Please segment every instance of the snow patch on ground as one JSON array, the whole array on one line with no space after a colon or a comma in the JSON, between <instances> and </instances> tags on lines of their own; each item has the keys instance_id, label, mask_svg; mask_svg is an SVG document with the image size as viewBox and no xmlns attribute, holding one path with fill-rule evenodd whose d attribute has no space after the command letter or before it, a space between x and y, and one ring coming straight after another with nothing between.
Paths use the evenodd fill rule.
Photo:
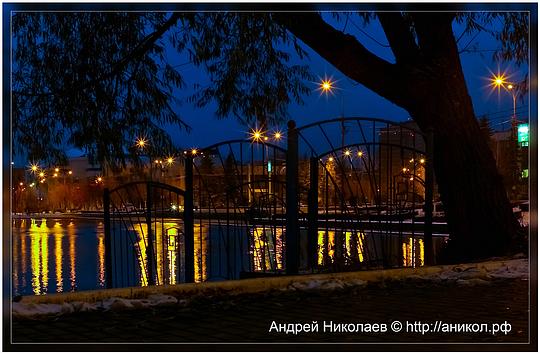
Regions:
<instances>
[{"instance_id":1,"label":"snow patch on ground","mask_svg":"<svg viewBox=\"0 0 540 354\"><path fill-rule=\"evenodd\" d=\"M157 306L161 306L181 303L185 305L185 302L179 302L177 298L169 295L157 294L152 294L146 299L128 299L115 297L94 303L88 303L79 301L61 304L44 304L24 303L18 302L12 304L12 312L15 317L29 317L51 315L56 315L79 312L96 311L113 311L131 309L139 309Z\"/></svg>"},{"instance_id":2,"label":"snow patch on ground","mask_svg":"<svg viewBox=\"0 0 540 354\"><path fill-rule=\"evenodd\" d=\"M312 279L305 281L297 281L293 282L288 286L288 290L308 291L329 290L339 290L349 286L353 285L339 279ZM359 285L367 284L367 282L360 280L356 280L354 285Z\"/></svg>"},{"instance_id":3,"label":"snow patch on ground","mask_svg":"<svg viewBox=\"0 0 540 354\"><path fill-rule=\"evenodd\" d=\"M417 281L437 283L454 284L461 286L467 286L488 285L490 281L502 279L528 279L529 275L528 259L521 258L501 261L499 264L485 263L450 266L444 266L434 273L433 268L417 268L413 273L394 270L389 273L383 273L370 281L359 279L363 275L358 272L358 279L347 276L339 276L322 279L315 279L308 277L304 280L296 280L285 286L273 290L284 291L301 291L310 292L339 290L352 287L364 287L370 283L383 283L387 281ZM151 294L145 299L129 299L117 297L112 297L93 303L78 301L60 304L39 304L27 302L12 302L12 316L27 318L91 311L110 311L136 309L170 305L189 306L190 299L179 299L171 295L159 294Z\"/></svg>"}]
</instances>

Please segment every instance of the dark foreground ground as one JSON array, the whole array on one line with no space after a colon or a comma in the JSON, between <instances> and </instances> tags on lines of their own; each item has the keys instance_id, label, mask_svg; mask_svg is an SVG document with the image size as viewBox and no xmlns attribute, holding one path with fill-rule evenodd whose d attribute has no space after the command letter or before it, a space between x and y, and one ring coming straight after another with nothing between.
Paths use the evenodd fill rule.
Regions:
<instances>
[{"instance_id":1,"label":"dark foreground ground","mask_svg":"<svg viewBox=\"0 0 540 354\"><path fill-rule=\"evenodd\" d=\"M529 339L528 282L524 280L499 280L476 286L461 286L454 284L440 285L412 282L381 285L328 292L276 292L263 295L247 295L234 298L201 298L193 300L190 306L171 305L149 309L82 313L30 320L15 320L12 327L13 343L81 343L142 342L165 343L256 342L274 343L279 342L339 342L343 343L392 342L406 342L527 343ZM474 333L413 333L405 331L406 322L421 321L433 325L437 320L453 324L487 323L490 330L492 324L508 322L513 327L509 334ZM338 323L386 323L389 331L383 333L323 333L323 321ZM269 332L273 320L277 323L311 323L316 320L319 324L318 333L292 334ZM391 323L397 320L403 324L403 329L397 334L390 329Z\"/></svg>"}]
</instances>

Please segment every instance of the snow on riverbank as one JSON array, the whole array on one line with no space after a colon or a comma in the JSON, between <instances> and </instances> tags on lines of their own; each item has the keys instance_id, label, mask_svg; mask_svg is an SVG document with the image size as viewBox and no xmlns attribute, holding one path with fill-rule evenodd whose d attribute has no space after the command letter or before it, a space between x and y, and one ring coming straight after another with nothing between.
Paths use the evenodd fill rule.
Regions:
<instances>
[{"instance_id":1,"label":"snow on riverbank","mask_svg":"<svg viewBox=\"0 0 540 354\"><path fill-rule=\"evenodd\" d=\"M233 291L225 286L213 288L211 292L205 292L205 284L198 284L200 291L196 294L182 293L181 287L160 288L160 291L168 291L174 294L163 294L149 293L143 298L124 298L116 296L110 296L97 302L73 301L58 303L41 303L29 301L16 302L12 303L12 313L15 318L28 318L91 311L111 311L149 308L157 306L172 305L189 306L190 300L194 295L203 296L223 295L238 296L248 293L264 293L270 291L298 291L303 292L334 291L352 287L361 288L370 284L382 284L395 282L412 281L431 282L435 284L455 284L459 286L467 286L488 285L492 280L511 279L518 279L527 280L529 276L529 269L528 260L524 258L449 266L440 266L411 269L398 269L379 271L309 275L297 277L290 277L276 278L268 283L269 278L253 279L242 281L237 283L246 285L243 292L241 286ZM222 284L232 284L225 282Z\"/></svg>"},{"instance_id":2,"label":"snow on riverbank","mask_svg":"<svg viewBox=\"0 0 540 354\"><path fill-rule=\"evenodd\" d=\"M114 297L95 303L89 303L78 301L60 304L46 304L24 303L19 302L11 304L14 317L32 317L42 315L57 315L77 312L98 311L133 309L139 309L157 306L177 304L182 302L172 296L160 294L154 294L145 299L127 299Z\"/></svg>"}]
</instances>

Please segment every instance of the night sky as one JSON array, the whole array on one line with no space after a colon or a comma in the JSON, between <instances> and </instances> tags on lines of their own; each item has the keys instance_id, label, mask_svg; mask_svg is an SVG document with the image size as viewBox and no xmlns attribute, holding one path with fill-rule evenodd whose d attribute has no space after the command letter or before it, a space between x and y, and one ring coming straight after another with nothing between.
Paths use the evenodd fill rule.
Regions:
<instances>
[{"instance_id":1,"label":"night sky","mask_svg":"<svg viewBox=\"0 0 540 354\"><path fill-rule=\"evenodd\" d=\"M300 126L319 120L348 116L376 117L396 121L406 121L410 115L404 110L358 84L350 80L314 52L305 46L310 58L304 60L309 66L314 77L332 77L337 88L332 96L320 95L315 82L307 84L314 89L305 99L304 105L293 104L289 108L290 117ZM491 72L496 73L505 71L509 76L510 81L519 81L527 74L528 68L525 64L518 68L509 64L493 62L493 49L498 49L498 42L486 32L478 35L464 35L458 43L460 50L466 47L474 52L461 53L462 64L468 87L477 116L488 114L496 131L509 128L508 120L512 113L512 98L509 93L492 91L489 85ZM203 147L225 140L247 137L248 128L236 121L234 117L219 120L215 115L215 105L210 105L202 109L194 107L187 102L177 107L177 112L192 129L189 133L176 127L166 127L179 148ZM349 20L345 31L356 36L362 44L377 55L392 62L394 61L391 49L387 47L387 41L378 21L373 21L364 28L360 19L355 17L353 21ZM187 54L179 54L171 48L167 53L171 65L183 64L180 71L186 83L186 87L177 91L178 98L186 98L193 93L191 88L197 83L204 85L208 80L204 71L190 64ZM527 121L528 101L518 102L518 117ZM454 24L454 32L458 38L463 31L463 25ZM68 152L68 156L79 156L83 153L73 149ZM16 165L27 164L23 156L16 158ZM330 14L323 14L328 22L335 23ZM286 121L279 129L285 130ZM344 28L342 23L338 28Z\"/></svg>"},{"instance_id":2,"label":"night sky","mask_svg":"<svg viewBox=\"0 0 540 354\"><path fill-rule=\"evenodd\" d=\"M305 100L304 105L291 105L289 111L291 117L299 126L320 120L344 116L374 117L397 121L409 120L408 112L349 79L305 45L309 55L308 64L315 77L333 77L338 88L332 96L320 95L317 83L308 83L314 90ZM470 53L461 53L462 65L477 116L488 114L496 130L509 128L509 124L499 124L508 120L512 113L512 98L509 93L492 91L489 85L491 72L504 71L514 80L521 80L528 71L528 67L524 66L520 68L506 64L499 64L492 60L493 50L499 47L497 42L490 34L482 33L477 37L464 35L458 43L459 48L479 49L481 51ZM190 133L179 131L174 136L175 142L184 147L203 147L224 140L245 137L247 129L233 118L219 121L214 115L215 107L208 107L204 109L196 109L187 104L177 108L178 112L193 129ZM389 61L395 62L390 48L384 47L387 43L384 33L378 21L373 21L363 29L359 18L352 23L350 19L345 31L356 36L370 51ZM199 69L188 65L182 71L188 87L197 82L205 79L205 75ZM517 103L518 111L527 112L526 101ZM454 23L454 31L458 37L463 31L463 26ZM330 14L325 14L325 20L335 24ZM186 56L183 60L174 59L180 63L189 61ZM285 122L280 129L285 130ZM359 28L369 35L362 33ZM187 95L181 92L182 97Z\"/></svg>"}]
</instances>

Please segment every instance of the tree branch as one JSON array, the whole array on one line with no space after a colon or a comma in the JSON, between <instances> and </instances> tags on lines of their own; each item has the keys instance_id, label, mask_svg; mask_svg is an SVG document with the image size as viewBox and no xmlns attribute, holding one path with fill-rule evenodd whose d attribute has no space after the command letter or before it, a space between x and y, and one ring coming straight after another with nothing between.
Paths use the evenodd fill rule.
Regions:
<instances>
[{"instance_id":1,"label":"tree branch","mask_svg":"<svg viewBox=\"0 0 540 354\"><path fill-rule=\"evenodd\" d=\"M289 30L292 34L298 38L351 79L357 81L376 93L398 105L405 106L407 101L404 94L408 90L403 86L407 84L407 80L403 80L402 75L397 66L384 60L367 50L354 36L346 34L334 28L325 22L318 13L273 13L272 19Z\"/></svg>"},{"instance_id":2,"label":"tree branch","mask_svg":"<svg viewBox=\"0 0 540 354\"><path fill-rule=\"evenodd\" d=\"M168 20L156 30L144 38L137 46L121 59L111 65L111 71L106 72L94 79L89 81L81 82L77 85L65 89L71 91L75 89L84 89L93 85L94 83L106 80L113 77L118 74L131 62L144 55L161 36L173 26L174 26L179 19L184 15L180 12L174 12ZM32 93L13 90L13 93L17 95L33 97L41 97L58 95L64 92L46 92Z\"/></svg>"},{"instance_id":3,"label":"tree branch","mask_svg":"<svg viewBox=\"0 0 540 354\"><path fill-rule=\"evenodd\" d=\"M99 79L103 80L112 77L120 72L128 63L137 58L145 54L159 38L175 24L181 18L182 14L181 12L173 12L170 18L160 27L155 31L144 38L130 53L120 60L113 65L111 71L107 74Z\"/></svg>"},{"instance_id":4,"label":"tree branch","mask_svg":"<svg viewBox=\"0 0 540 354\"><path fill-rule=\"evenodd\" d=\"M391 48L396 58L396 63L413 63L418 57L419 51L409 25L400 12L385 12L383 13L377 13L378 18L382 26Z\"/></svg>"},{"instance_id":5,"label":"tree branch","mask_svg":"<svg viewBox=\"0 0 540 354\"><path fill-rule=\"evenodd\" d=\"M410 14L413 19L418 39L419 47L423 56L429 59L439 59L454 55L457 51L457 45L455 45L455 38L452 29L452 22L455 17L456 13L433 13L415 12ZM449 48L448 43L454 43L454 48Z\"/></svg>"}]
</instances>

